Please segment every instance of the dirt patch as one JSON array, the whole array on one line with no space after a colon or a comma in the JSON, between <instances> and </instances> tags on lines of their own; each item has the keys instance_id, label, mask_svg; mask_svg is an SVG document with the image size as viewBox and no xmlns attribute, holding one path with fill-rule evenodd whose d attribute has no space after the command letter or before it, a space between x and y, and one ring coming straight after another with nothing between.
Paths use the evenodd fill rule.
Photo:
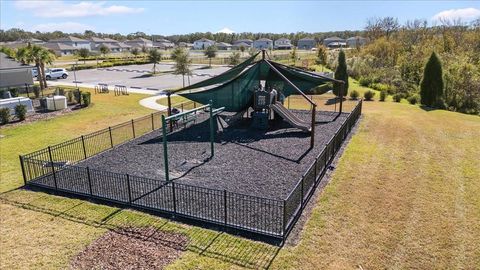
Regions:
<instances>
[{"instance_id":1,"label":"dirt patch","mask_svg":"<svg viewBox=\"0 0 480 270\"><path fill-rule=\"evenodd\" d=\"M70 269L162 269L179 257L186 248L188 241L188 237L182 234L161 231L156 228L151 227L143 228L136 228L128 227L109 231L89 245L88 247L73 258L70 265Z\"/></svg>"}]
</instances>

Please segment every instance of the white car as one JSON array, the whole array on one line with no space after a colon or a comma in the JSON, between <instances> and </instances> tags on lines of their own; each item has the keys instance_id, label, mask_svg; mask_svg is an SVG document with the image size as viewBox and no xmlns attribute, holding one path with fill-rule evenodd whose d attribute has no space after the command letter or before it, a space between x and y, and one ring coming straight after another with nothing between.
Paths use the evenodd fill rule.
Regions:
<instances>
[{"instance_id":1,"label":"white car","mask_svg":"<svg viewBox=\"0 0 480 270\"><path fill-rule=\"evenodd\" d=\"M69 75L66 69L60 68L53 68L51 69L47 69L45 72L45 78L48 80L52 79L56 79L61 78L66 79L68 76Z\"/></svg>"}]
</instances>

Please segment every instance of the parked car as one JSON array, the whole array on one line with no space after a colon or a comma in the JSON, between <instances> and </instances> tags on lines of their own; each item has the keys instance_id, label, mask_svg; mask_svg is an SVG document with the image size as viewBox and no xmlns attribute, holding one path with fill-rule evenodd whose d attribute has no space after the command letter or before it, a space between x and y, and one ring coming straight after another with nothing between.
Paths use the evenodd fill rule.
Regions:
<instances>
[{"instance_id":1,"label":"parked car","mask_svg":"<svg viewBox=\"0 0 480 270\"><path fill-rule=\"evenodd\" d=\"M45 77L47 80L52 79L56 79L61 78L66 79L68 76L69 75L65 68L54 68L52 69L47 69L45 72Z\"/></svg>"},{"instance_id":2,"label":"parked car","mask_svg":"<svg viewBox=\"0 0 480 270\"><path fill-rule=\"evenodd\" d=\"M38 71L37 68L33 68L32 71L32 75L35 79L38 75Z\"/></svg>"}]
</instances>

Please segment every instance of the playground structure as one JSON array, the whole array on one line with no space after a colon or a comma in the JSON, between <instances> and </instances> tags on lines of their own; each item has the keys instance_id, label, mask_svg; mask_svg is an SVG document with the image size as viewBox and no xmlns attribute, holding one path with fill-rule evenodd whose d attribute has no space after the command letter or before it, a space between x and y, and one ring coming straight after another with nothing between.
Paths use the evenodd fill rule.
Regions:
<instances>
[{"instance_id":1,"label":"playground structure","mask_svg":"<svg viewBox=\"0 0 480 270\"><path fill-rule=\"evenodd\" d=\"M213 107L224 107L226 111L242 113L253 107L254 111L251 115L254 127L266 129L271 115L281 117L292 126L311 134L310 147L314 148L314 142L317 104L307 95L313 88L330 82L340 84L342 94L344 90L344 82L293 67L286 66L272 61L266 58L267 54L265 50L261 50L262 56L260 60L254 61L260 52L254 55L242 63L217 76L183 88L167 91L168 105L168 112L171 116L171 94L175 93L186 98L206 105L211 99ZM302 96L311 106L311 121L308 123L297 118L282 105L285 98L294 94ZM342 114L343 94L339 97L340 103L338 114Z\"/></svg>"},{"instance_id":2,"label":"playground structure","mask_svg":"<svg viewBox=\"0 0 480 270\"><path fill-rule=\"evenodd\" d=\"M284 97L297 92L291 80L306 87L326 79L297 71L290 75L289 84L271 68L263 57L259 62L242 64L223 74L222 79L215 78L190 86L195 88L168 92L176 92L195 101L193 109L173 114L170 97L167 111L158 112L64 142L20 157L25 185L52 191L154 212L167 217L243 232L263 241L264 237L284 242L350 131L361 114L361 101L348 113L338 113L334 120L326 121L332 115L315 111L316 104L305 95L301 95L311 106L312 116L309 111L288 110L282 104ZM240 119L232 122L227 121L228 126L220 128L219 121L228 118ZM286 120L273 127L269 122L278 117ZM314 133L315 127L321 127L322 132Z\"/></svg>"}]
</instances>

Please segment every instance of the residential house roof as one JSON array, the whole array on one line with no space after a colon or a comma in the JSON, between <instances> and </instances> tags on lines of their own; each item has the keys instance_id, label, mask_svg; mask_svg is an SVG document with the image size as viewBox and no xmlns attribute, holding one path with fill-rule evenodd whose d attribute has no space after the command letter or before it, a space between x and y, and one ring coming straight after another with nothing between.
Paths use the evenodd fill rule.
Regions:
<instances>
[{"instance_id":1,"label":"residential house roof","mask_svg":"<svg viewBox=\"0 0 480 270\"><path fill-rule=\"evenodd\" d=\"M90 42L87 40L81 39L73 36L70 36L61 38L52 40L48 41L50 42L57 42L55 43L62 42Z\"/></svg>"},{"instance_id":2,"label":"residential house roof","mask_svg":"<svg viewBox=\"0 0 480 270\"><path fill-rule=\"evenodd\" d=\"M290 39L286 38L280 38L275 41L290 41Z\"/></svg>"},{"instance_id":3,"label":"residential house roof","mask_svg":"<svg viewBox=\"0 0 480 270\"><path fill-rule=\"evenodd\" d=\"M205 38L201 38L201 39L194 41L197 42L213 42L215 41Z\"/></svg>"},{"instance_id":4,"label":"residential house roof","mask_svg":"<svg viewBox=\"0 0 480 270\"><path fill-rule=\"evenodd\" d=\"M244 43L248 44L249 43L253 43L253 40L249 39L242 39L234 41L234 44L240 43Z\"/></svg>"},{"instance_id":5,"label":"residential house roof","mask_svg":"<svg viewBox=\"0 0 480 270\"><path fill-rule=\"evenodd\" d=\"M78 48L65 44L57 42L50 42L40 45L48 49L50 49L56 51L69 51L78 50Z\"/></svg>"},{"instance_id":6,"label":"residential house roof","mask_svg":"<svg viewBox=\"0 0 480 270\"><path fill-rule=\"evenodd\" d=\"M273 41L271 39L265 38L261 38L257 40L255 41Z\"/></svg>"},{"instance_id":7,"label":"residential house roof","mask_svg":"<svg viewBox=\"0 0 480 270\"><path fill-rule=\"evenodd\" d=\"M237 47L243 47L241 46L246 47L250 47L250 45L249 44L244 42L239 42L241 43L236 43L232 46Z\"/></svg>"},{"instance_id":8,"label":"residential house roof","mask_svg":"<svg viewBox=\"0 0 480 270\"><path fill-rule=\"evenodd\" d=\"M347 41L360 40L365 40L366 38L359 36L353 36L355 37L351 37L347 39Z\"/></svg>"},{"instance_id":9,"label":"residential house roof","mask_svg":"<svg viewBox=\"0 0 480 270\"><path fill-rule=\"evenodd\" d=\"M33 67L29 65L25 65L21 63L16 61L5 54L4 53L0 53L0 70L18 69L27 68L31 68Z\"/></svg>"},{"instance_id":10,"label":"residential house roof","mask_svg":"<svg viewBox=\"0 0 480 270\"><path fill-rule=\"evenodd\" d=\"M300 41L315 41L315 39L310 37L306 37L304 38L298 40Z\"/></svg>"}]
</instances>

